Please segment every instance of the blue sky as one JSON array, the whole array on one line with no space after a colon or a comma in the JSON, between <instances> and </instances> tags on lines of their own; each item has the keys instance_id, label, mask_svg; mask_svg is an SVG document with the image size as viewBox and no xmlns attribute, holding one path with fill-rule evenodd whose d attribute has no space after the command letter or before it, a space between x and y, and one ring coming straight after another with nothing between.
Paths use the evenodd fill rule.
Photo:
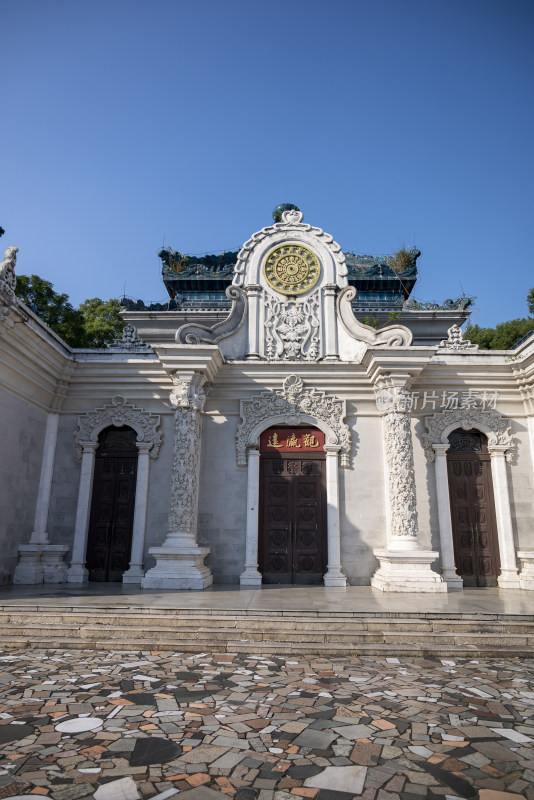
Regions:
<instances>
[{"instance_id":1,"label":"blue sky","mask_svg":"<svg viewBox=\"0 0 534 800\"><path fill-rule=\"evenodd\" d=\"M415 297L438 302L464 293L478 296L472 320L484 326L527 313L525 296L534 283L533 252L534 3L530 0L333 0L225 0L2 0L0 179L0 224L7 230L0 246L19 246L18 272L40 274L77 304L87 297L129 296L153 301L165 298L157 252L163 243L190 254L238 248L253 232L270 223L273 206L287 200L301 207L305 220L330 232L344 249L364 253L388 253L415 243L423 251Z\"/></svg>"}]
</instances>

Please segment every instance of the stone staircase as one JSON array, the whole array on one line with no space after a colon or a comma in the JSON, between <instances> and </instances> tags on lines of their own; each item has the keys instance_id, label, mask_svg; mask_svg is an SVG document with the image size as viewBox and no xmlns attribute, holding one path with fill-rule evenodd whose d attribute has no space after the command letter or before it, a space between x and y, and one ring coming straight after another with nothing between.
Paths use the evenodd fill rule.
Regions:
<instances>
[{"instance_id":1,"label":"stone staircase","mask_svg":"<svg viewBox=\"0 0 534 800\"><path fill-rule=\"evenodd\" d=\"M296 612L265 611L261 612L179 609L91 607L86 603L64 609L24 605L0 605L0 646L4 648L68 648L121 651L132 650L165 650L185 652L243 652L251 654L318 654L432 657L493 656L534 657L534 615L402 613L300 611Z\"/></svg>"}]
</instances>

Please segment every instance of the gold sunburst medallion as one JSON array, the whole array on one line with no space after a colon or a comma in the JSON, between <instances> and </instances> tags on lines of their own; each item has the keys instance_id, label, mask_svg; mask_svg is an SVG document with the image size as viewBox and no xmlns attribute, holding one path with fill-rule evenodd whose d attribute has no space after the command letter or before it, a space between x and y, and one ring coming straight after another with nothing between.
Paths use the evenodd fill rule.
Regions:
<instances>
[{"instance_id":1,"label":"gold sunburst medallion","mask_svg":"<svg viewBox=\"0 0 534 800\"><path fill-rule=\"evenodd\" d=\"M305 293L315 286L320 276L320 264L316 254L300 244L291 243L278 246L269 253L265 259L263 269L266 280L272 288L281 293L288 295L299 295Z\"/></svg>"}]
</instances>

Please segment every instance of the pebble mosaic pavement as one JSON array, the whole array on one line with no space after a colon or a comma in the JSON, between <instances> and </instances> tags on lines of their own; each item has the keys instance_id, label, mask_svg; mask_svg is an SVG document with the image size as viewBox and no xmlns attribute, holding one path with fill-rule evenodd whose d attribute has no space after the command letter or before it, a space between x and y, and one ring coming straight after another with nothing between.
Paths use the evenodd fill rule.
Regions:
<instances>
[{"instance_id":1,"label":"pebble mosaic pavement","mask_svg":"<svg viewBox=\"0 0 534 800\"><path fill-rule=\"evenodd\" d=\"M506 659L440 659L291 657L157 652L109 652L50 650L0 650L0 798L29 798L123 800L179 797L189 800L297 800L304 797L319 800L422 800L426 798L505 800L520 797L534 800L534 660Z\"/></svg>"}]
</instances>

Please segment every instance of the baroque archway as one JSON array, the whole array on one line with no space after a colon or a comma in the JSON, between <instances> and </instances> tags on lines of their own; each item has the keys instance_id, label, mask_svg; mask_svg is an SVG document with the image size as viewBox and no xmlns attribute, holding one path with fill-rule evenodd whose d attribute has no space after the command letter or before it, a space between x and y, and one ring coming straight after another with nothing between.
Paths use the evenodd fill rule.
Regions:
<instances>
[{"instance_id":1,"label":"baroque archway","mask_svg":"<svg viewBox=\"0 0 534 800\"><path fill-rule=\"evenodd\" d=\"M493 491L494 495L501 566L498 584L501 588L520 588L513 532L506 462L512 463L516 446L508 419L492 409L470 408L459 408L434 414L426 419L427 432L422 437L425 454L428 461L435 463L436 486L443 576L450 589L463 589L463 581L456 572L453 548L453 539L446 455L450 445L448 437L456 429L470 430L477 429L488 437L488 449L491 455Z\"/></svg>"},{"instance_id":2,"label":"baroque archway","mask_svg":"<svg viewBox=\"0 0 534 800\"><path fill-rule=\"evenodd\" d=\"M236 435L237 464L248 467L247 496L247 517L245 567L240 579L242 586L260 586L262 577L258 569L259 486L260 464L259 438L262 432L273 425L293 425L308 424L316 426L325 433L327 504L327 519L328 563L324 581L325 586L346 586L346 579L341 566L338 465L344 468L350 467L351 443L351 432L344 420L346 413L345 401L315 389L305 389L303 381L295 375L290 375L284 380L281 391L267 391L241 402L241 422Z\"/></svg>"},{"instance_id":3,"label":"baroque archway","mask_svg":"<svg viewBox=\"0 0 534 800\"><path fill-rule=\"evenodd\" d=\"M74 434L74 452L76 460L81 460L80 478L71 564L68 571L67 581L76 583L87 582L88 572L85 565L90 505L93 482L95 459L99 434L109 426L121 427L128 426L135 431L138 459L130 568L123 574L123 582L139 584L143 575L143 559L149 479L149 460L158 457L162 441L162 433L158 430L160 423L160 417L128 403L124 397L118 395L113 397L111 403L79 416L77 428Z\"/></svg>"}]
</instances>

